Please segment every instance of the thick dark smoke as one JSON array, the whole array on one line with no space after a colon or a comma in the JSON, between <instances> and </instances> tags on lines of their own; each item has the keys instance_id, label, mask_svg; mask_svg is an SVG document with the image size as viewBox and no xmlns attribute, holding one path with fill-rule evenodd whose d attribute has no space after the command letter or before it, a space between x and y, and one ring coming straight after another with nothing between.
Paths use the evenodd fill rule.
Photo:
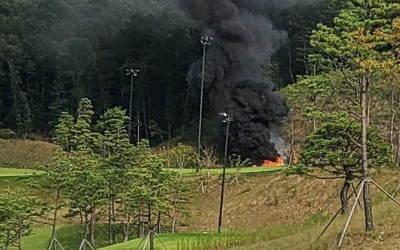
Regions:
<instances>
[{"instance_id":1,"label":"thick dark smoke","mask_svg":"<svg viewBox=\"0 0 400 250\"><path fill-rule=\"evenodd\" d=\"M275 93L275 87L272 81L265 73L262 66L267 66L272 55L286 41L286 33L275 29L272 22L259 12L264 7L268 7L265 2L272 2L259 0L179 0L179 4L189 17L199 22L204 28L204 34L214 37L213 45L207 49L207 56L205 86L208 99L216 113L226 111L234 115L230 137L229 151L250 159L255 163L259 164L264 159L275 159L284 144L278 133L277 129L288 114L288 108L284 99ZM197 89L200 83L201 59L193 64L188 75L188 81ZM290 5L296 1L283 0L282 3Z\"/></svg>"}]
</instances>

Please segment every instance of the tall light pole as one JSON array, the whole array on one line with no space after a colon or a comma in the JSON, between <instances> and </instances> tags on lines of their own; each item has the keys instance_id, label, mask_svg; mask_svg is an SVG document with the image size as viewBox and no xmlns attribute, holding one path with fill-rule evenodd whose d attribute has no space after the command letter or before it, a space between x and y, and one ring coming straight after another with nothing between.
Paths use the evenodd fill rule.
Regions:
<instances>
[{"instance_id":1,"label":"tall light pole","mask_svg":"<svg viewBox=\"0 0 400 250\"><path fill-rule=\"evenodd\" d=\"M218 226L218 235L221 231L222 226L223 206L224 198L225 180L226 170L227 160L227 156L229 137L229 130L230 124L233 120L233 115L229 113L223 112L218 114L223 117L222 123L226 123L225 146L224 155L223 169L222 178L221 188L220 203L219 209Z\"/></svg>"},{"instance_id":2,"label":"tall light pole","mask_svg":"<svg viewBox=\"0 0 400 250\"><path fill-rule=\"evenodd\" d=\"M213 39L212 37L206 36L202 36L200 41L203 47L202 65L201 80L200 102L199 113L199 120L198 133L197 152L198 158L200 155L201 143L202 123L203 102L204 88L205 67L206 51L207 46L210 46Z\"/></svg>"},{"instance_id":3,"label":"tall light pole","mask_svg":"<svg viewBox=\"0 0 400 250\"><path fill-rule=\"evenodd\" d=\"M128 131L130 141L131 139L132 120L132 115L133 97L133 90L134 78L139 76L138 75L138 73L141 71L138 69L130 68L126 68L125 70L125 74L126 76L130 76L130 92L129 111L129 124ZM137 131L139 136L139 131L138 129L138 131ZM138 138L137 136L139 142L139 137L138 135Z\"/></svg>"}]
</instances>

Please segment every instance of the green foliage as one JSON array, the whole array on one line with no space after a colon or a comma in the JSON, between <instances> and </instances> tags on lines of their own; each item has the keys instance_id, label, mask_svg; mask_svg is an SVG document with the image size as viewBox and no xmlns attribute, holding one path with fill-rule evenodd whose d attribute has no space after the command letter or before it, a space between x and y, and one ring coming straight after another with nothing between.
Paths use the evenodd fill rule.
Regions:
<instances>
[{"instance_id":1,"label":"green foliage","mask_svg":"<svg viewBox=\"0 0 400 250\"><path fill-rule=\"evenodd\" d=\"M400 8L398 3L388 3L383 0L378 0L366 1L362 0L360 1L349 1L347 8L343 9L340 13L334 20L334 27L329 27L322 24L318 25L316 30L314 30L311 39L311 44L317 52L313 57L318 58L323 71L329 71L333 67L336 69L350 69L355 70L361 73L366 70L372 73L375 66L374 61L382 58L381 52L384 47L379 42L374 34L375 30L390 28L393 18L398 16L400 12Z\"/></svg>"},{"instance_id":2,"label":"green foliage","mask_svg":"<svg viewBox=\"0 0 400 250\"><path fill-rule=\"evenodd\" d=\"M98 134L94 133L91 128L92 124L92 117L94 114L93 107L91 101L87 98L82 98L79 103L77 114L76 123L72 126L71 131L72 136L71 137L71 142L73 150L84 151L93 151L97 145Z\"/></svg>"},{"instance_id":3,"label":"green foliage","mask_svg":"<svg viewBox=\"0 0 400 250\"><path fill-rule=\"evenodd\" d=\"M30 219L35 216L39 216L42 212L39 201L34 197L30 197L25 194L9 191L5 191L7 192L0 195L0 248L7 249L11 247L16 247L21 250L21 241L22 237L29 235L31 232L31 223Z\"/></svg>"},{"instance_id":4,"label":"green foliage","mask_svg":"<svg viewBox=\"0 0 400 250\"><path fill-rule=\"evenodd\" d=\"M305 139L304 149L300 154L300 163L306 167L315 168L320 168L332 177L343 176L347 176L346 170L354 177L360 176L362 171L360 138L361 134L361 125L346 114L333 114L324 116L324 121L319 129L314 133ZM368 133L368 154L370 163L372 167L379 167L389 162L390 152L389 146L377 132L370 126Z\"/></svg>"},{"instance_id":5,"label":"green foliage","mask_svg":"<svg viewBox=\"0 0 400 250\"><path fill-rule=\"evenodd\" d=\"M58 119L58 120L55 126L54 133L53 142L61 147L68 152L71 150L72 142L71 144L72 134L72 129L74 124L74 120L72 116L66 112L62 112Z\"/></svg>"},{"instance_id":6,"label":"green foliage","mask_svg":"<svg viewBox=\"0 0 400 250\"><path fill-rule=\"evenodd\" d=\"M117 217L121 218L125 237L129 236L129 224L134 221L130 218L141 219L141 211L147 211L147 225L154 226L154 217L158 217L162 214L169 216L174 210L174 214L183 213L186 208L187 199L185 195L187 190L175 172L165 170L166 160L162 158L160 154L155 154L150 151L149 140L142 140L135 146L130 143L126 128L127 117L125 111L118 107L106 110L96 125L92 126L93 108L90 99L82 98L78 107L76 122L71 115L64 113L60 118L55 130L55 141L63 146L63 151L58 151L51 164L46 165L46 187L58 192L65 198L68 209L67 217L80 216L83 227L83 238L90 237L90 241L94 244L94 230L95 222L99 220L102 209L108 206L108 229L110 242L115 237Z\"/></svg>"},{"instance_id":7,"label":"green foliage","mask_svg":"<svg viewBox=\"0 0 400 250\"><path fill-rule=\"evenodd\" d=\"M16 133L13 130L9 129L0 129L0 139L16 139L17 137Z\"/></svg>"},{"instance_id":8,"label":"green foliage","mask_svg":"<svg viewBox=\"0 0 400 250\"><path fill-rule=\"evenodd\" d=\"M104 188L106 183L103 177L98 170L99 168L99 162L97 157L93 155L89 155L82 152L74 152L69 155L68 159L70 167L64 177L65 185L65 196L71 200L69 205L73 210L82 211L87 215L92 213L96 208L105 203L105 197L106 197Z\"/></svg>"}]
</instances>

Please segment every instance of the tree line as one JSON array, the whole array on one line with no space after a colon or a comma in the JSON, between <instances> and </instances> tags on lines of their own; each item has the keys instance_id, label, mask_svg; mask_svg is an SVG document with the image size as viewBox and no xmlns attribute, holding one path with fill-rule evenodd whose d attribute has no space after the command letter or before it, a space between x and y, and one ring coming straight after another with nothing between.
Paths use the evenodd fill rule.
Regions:
<instances>
[{"instance_id":1,"label":"tree line","mask_svg":"<svg viewBox=\"0 0 400 250\"><path fill-rule=\"evenodd\" d=\"M192 95L192 91L186 82L186 76L192 62L196 61L201 55L200 33L201 27L186 18L172 1L112 0L95 1L53 0L16 1L0 0L0 127L14 129L19 136L26 137L32 133L49 136L60 112L75 112L82 97L89 97L93 102L97 113L102 113L110 107L119 106L127 110L130 103L130 81L123 69L130 68L140 69L139 77L134 81L133 98L133 115L140 118L134 120L133 127L140 127L139 137L158 142L183 131L184 127L193 125L197 117L198 97ZM328 21L345 1L341 0L322 0L313 6L288 9L270 8L262 11L272 19L277 27L288 32L289 38L288 42L276 55L271 68L266 70L272 74L277 85L282 86L297 80L297 76L310 70L304 59L309 50L308 40L312 30L318 21Z\"/></svg>"}]
</instances>

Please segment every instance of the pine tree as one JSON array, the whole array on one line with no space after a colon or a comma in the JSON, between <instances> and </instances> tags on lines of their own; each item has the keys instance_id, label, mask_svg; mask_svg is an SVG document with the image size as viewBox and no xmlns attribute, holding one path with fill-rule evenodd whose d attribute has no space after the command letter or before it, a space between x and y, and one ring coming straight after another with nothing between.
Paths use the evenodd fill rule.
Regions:
<instances>
[{"instance_id":1,"label":"pine tree","mask_svg":"<svg viewBox=\"0 0 400 250\"><path fill-rule=\"evenodd\" d=\"M374 33L381 28L390 27L393 18L398 16L400 12L399 4L395 3L387 3L382 0L353 0L348 2L348 7L342 10L338 16L334 19L334 26L330 27L320 24L312 34L311 45L315 48L317 52L313 57L318 59L320 64L324 66L320 68L326 72L333 72L346 87L341 87L337 89L338 94L343 96L342 100L349 104L347 111L354 113L360 120L361 127L360 144L362 149L363 177L367 181L369 177L368 142L368 128L370 119L368 107L371 95L371 88L379 84L382 73L379 61L382 59L382 49L381 44L376 42L377 38ZM363 194L366 231L374 230L372 208L368 182L363 187ZM342 89L346 91L347 95L341 93Z\"/></svg>"},{"instance_id":2,"label":"pine tree","mask_svg":"<svg viewBox=\"0 0 400 250\"><path fill-rule=\"evenodd\" d=\"M54 132L53 135L53 142L58 145L62 147L67 152L71 151L72 141L71 143L72 137L72 130L74 126L74 118L69 114L65 112L63 112L59 117L55 126Z\"/></svg>"},{"instance_id":3,"label":"pine tree","mask_svg":"<svg viewBox=\"0 0 400 250\"><path fill-rule=\"evenodd\" d=\"M109 239L112 244L115 240L115 235L112 223L115 223L115 204L117 196L126 188L128 180L126 177L128 171L132 166L133 145L129 141L129 136L126 129L127 122L129 118L126 115L126 111L116 107L117 108L108 109L101 117L101 119L97 127L101 130L102 138L101 142L102 148L101 154L102 158L102 162L101 167L104 178L107 182L108 206Z\"/></svg>"}]
</instances>

